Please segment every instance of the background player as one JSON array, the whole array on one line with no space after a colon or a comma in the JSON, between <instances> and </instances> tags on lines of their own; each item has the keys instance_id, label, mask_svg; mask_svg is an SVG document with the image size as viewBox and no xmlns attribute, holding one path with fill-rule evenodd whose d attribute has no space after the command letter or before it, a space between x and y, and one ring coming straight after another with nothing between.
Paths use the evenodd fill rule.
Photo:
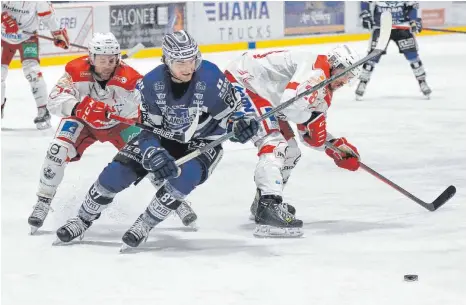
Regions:
<instances>
[{"instance_id":1,"label":"background player","mask_svg":"<svg viewBox=\"0 0 466 305\"><path fill-rule=\"evenodd\" d=\"M39 50L39 43L37 35L26 35L23 31L34 33L38 31L40 21L50 30L53 37L55 46L65 49L69 48L69 40L67 32L65 28L61 29L57 20L52 6L50 2L24 1L4 1L2 4L2 12L1 16L2 28L2 40L1 45L2 49L1 64L1 116L3 119L6 100L5 94L6 88L6 80L8 73L8 67L17 51L19 51L24 74L30 85L38 110L38 114L34 120L37 128L42 129L50 128L50 115L46 107L48 92L47 87L40 69Z\"/></svg>"},{"instance_id":2,"label":"background player","mask_svg":"<svg viewBox=\"0 0 466 305\"><path fill-rule=\"evenodd\" d=\"M373 2L373 10L369 1L361 1L361 17L363 27L372 31L369 50L370 53L375 47L380 33L380 17L383 11L390 11L392 15L393 24L409 23L410 30L392 29L390 39L394 41L397 45L400 53L402 53L409 62L418 83L423 94L428 98L432 92L426 81L426 73L418 53L418 46L414 34L422 32L422 20L417 15L418 3L410 1L405 2L397 1ZM364 64L360 77L360 81L356 91L356 99L361 100L365 92L368 83L375 66L379 61L381 57L376 58Z\"/></svg>"}]
</instances>

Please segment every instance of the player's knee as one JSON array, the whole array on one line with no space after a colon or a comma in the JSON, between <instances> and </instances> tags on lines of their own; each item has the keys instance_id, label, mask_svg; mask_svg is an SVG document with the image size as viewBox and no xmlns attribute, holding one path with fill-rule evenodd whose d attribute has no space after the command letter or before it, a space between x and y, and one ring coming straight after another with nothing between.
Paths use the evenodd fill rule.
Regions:
<instances>
[{"instance_id":1,"label":"player's knee","mask_svg":"<svg viewBox=\"0 0 466 305\"><path fill-rule=\"evenodd\" d=\"M47 153L47 158L50 159L53 157L54 159L59 158L62 164L74 158L77 154L76 148L70 143L62 140L60 139L55 138L50 142L49 147Z\"/></svg>"},{"instance_id":2,"label":"player's knee","mask_svg":"<svg viewBox=\"0 0 466 305\"><path fill-rule=\"evenodd\" d=\"M8 65L1 65L1 82L4 83L6 81L8 73Z\"/></svg>"},{"instance_id":3,"label":"player's knee","mask_svg":"<svg viewBox=\"0 0 466 305\"><path fill-rule=\"evenodd\" d=\"M109 164L108 164L99 176L98 181L101 186L105 189L112 193L118 193L130 186L134 182L138 179L138 175L132 168L117 161L113 161Z\"/></svg>"},{"instance_id":4,"label":"player's knee","mask_svg":"<svg viewBox=\"0 0 466 305\"><path fill-rule=\"evenodd\" d=\"M403 54L408 61L413 62L419 61L419 59L418 52L407 52Z\"/></svg>"},{"instance_id":5,"label":"player's knee","mask_svg":"<svg viewBox=\"0 0 466 305\"><path fill-rule=\"evenodd\" d=\"M185 196L191 193L191 192L195 187L203 182L203 174L205 171L204 165L198 160L194 159L186 163L181 166L181 173L179 177L169 180L169 182L173 189ZM206 177L204 180L208 178Z\"/></svg>"},{"instance_id":6,"label":"player's knee","mask_svg":"<svg viewBox=\"0 0 466 305\"><path fill-rule=\"evenodd\" d=\"M299 160L301 156L301 151L296 140L293 138L288 141L288 147L286 151L286 159L292 159L294 164L295 166Z\"/></svg>"},{"instance_id":7,"label":"player's knee","mask_svg":"<svg viewBox=\"0 0 466 305\"><path fill-rule=\"evenodd\" d=\"M22 63L22 67L23 73L26 78L29 82L35 82L39 81L40 78L42 78L42 74L40 71L40 67L39 63L35 60L31 60L27 59L29 60L24 60Z\"/></svg>"}]
</instances>

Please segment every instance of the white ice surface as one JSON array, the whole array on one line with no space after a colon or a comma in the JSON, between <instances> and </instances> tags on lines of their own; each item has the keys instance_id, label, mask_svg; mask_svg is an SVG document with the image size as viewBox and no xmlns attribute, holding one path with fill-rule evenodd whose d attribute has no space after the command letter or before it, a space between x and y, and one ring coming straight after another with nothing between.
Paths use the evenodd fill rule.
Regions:
<instances>
[{"instance_id":1,"label":"white ice surface","mask_svg":"<svg viewBox=\"0 0 466 305\"><path fill-rule=\"evenodd\" d=\"M153 194L152 186L146 181L119 194L114 203L90 229L81 243L54 248L55 230L76 213L83 197L100 172L116 153L112 145L99 143L88 149L80 162L69 165L53 204L54 211L36 236L29 236L27 218L32 211L41 165L59 119L54 118L52 130L37 132L32 121L36 111L30 90L21 70L11 70L8 75L6 116L2 123L1 211L2 243L2 304L66 305L117 304L242 304L395 305L466 304L466 112L465 84L466 58L466 39L464 34L419 38L420 52L433 93L430 100L423 99L408 63L392 44L375 70L364 101L355 102L354 88L345 88L335 94L327 125L334 135L347 137L358 149L364 162L422 199L430 202L452 183L459 189L456 196L436 212L427 211L364 171L348 172L340 169L324 154L302 147L303 157L292 175L286 190L286 200L295 205L304 224L305 238L291 240L255 239L252 235L253 223L248 220L249 207L255 192L253 177L257 153L250 143L244 146L227 143L224 158L209 181L194 191L189 198L199 216L199 232L186 232L178 218L172 217L151 232L148 242L131 254L118 254L122 235L145 208ZM63 67L47 67L42 70L50 90L63 71ZM239 52L203 55L223 68ZM152 69L160 59L132 60L127 61L144 74ZM403 282L403 274L419 274L419 282ZM316 52L327 52L329 44L305 47ZM366 50L367 42L350 43L363 55Z\"/></svg>"}]
</instances>

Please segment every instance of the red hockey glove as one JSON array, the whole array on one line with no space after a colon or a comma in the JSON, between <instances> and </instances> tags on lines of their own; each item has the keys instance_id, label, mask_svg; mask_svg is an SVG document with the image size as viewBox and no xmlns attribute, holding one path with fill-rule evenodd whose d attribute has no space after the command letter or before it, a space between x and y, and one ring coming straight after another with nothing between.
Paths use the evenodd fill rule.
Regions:
<instances>
[{"instance_id":1,"label":"red hockey glove","mask_svg":"<svg viewBox=\"0 0 466 305\"><path fill-rule=\"evenodd\" d=\"M5 29L5 33L8 34L14 34L18 32L19 30L18 24L17 23L15 19L6 12L3 12L1 15L1 21L2 25Z\"/></svg>"},{"instance_id":2,"label":"red hockey glove","mask_svg":"<svg viewBox=\"0 0 466 305\"><path fill-rule=\"evenodd\" d=\"M65 28L54 31L51 32L51 33L54 39L54 45L56 46L64 49L68 49L70 45L69 39L66 28Z\"/></svg>"},{"instance_id":3,"label":"red hockey glove","mask_svg":"<svg viewBox=\"0 0 466 305\"><path fill-rule=\"evenodd\" d=\"M324 113L314 111L308 121L304 123L297 125L298 129L299 130L306 133L303 136L303 140L309 145L314 147L318 147L322 146L325 142L327 136L326 125L326 121Z\"/></svg>"},{"instance_id":4,"label":"red hockey glove","mask_svg":"<svg viewBox=\"0 0 466 305\"><path fill-rule=\"evenodd\" d=\"M85 121L95 128L103 127L104 126L103 122L107 122L110 120L106 117L107 112L115 112L114 108L100 101L95 100L88 96L86 96L81 102L76 105L75 110L75 116Z\"/></svg>"},{"instance_id":5,"label":"red hockey glove","mask_svg":"<svg viewBox=\"0 0 466 305\"><path fill-rule=\"evenodd\" d=\"M334 159L335 164L339 167L352 171L356 171L360 166L359 161L359 155L357 150L354 146L347 142L346 138L340 138L329 141L337 148L343 152L336 152L330 148L326 148L325 153L326 151L327 155Z\"/></svg>"}]
</instances>

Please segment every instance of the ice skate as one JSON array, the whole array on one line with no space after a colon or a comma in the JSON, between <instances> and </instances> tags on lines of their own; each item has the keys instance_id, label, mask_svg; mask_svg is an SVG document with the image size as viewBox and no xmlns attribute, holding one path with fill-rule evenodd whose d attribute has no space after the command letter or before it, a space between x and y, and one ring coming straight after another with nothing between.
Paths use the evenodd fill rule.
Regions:
<instances>
[{"instance_id":1,"label":"ice skate","mask_svg":"<svg viewBox=\"0 0 466 305\"><path fill-rule=\"evenodd\" d=\"M281 197L272 195L265 195L260 198L255 218L256 226L253 235L256 237L279 237L283 238L296 237L300 237L304 234L301 229L303 225L302 221L295 218L295 216L288 211L288 207L281 202L282 201Z\"/></svg>"},{"instance_id":2,"label":"ice skate","mask_svg":"<svg viewBox=\"0 0 466 305\"><path fill-rule=\"evenodd\" d=\"M145 221L142 213L128 231L126 231L122 238L123 244L121 248L120 247L120 252L124 252L129 248L133 248L138 247L141 243L146 241L150 232L154 226Z\"/></svg>"},{"instance_id":3,"label":"ice skate","mask_svg":"<svg viewBox=\"0 0 466 305\"><path fill-rule=\"evenodd\" d=\"M427 84L425 80L424 81L420 81L419 84L421 91L427 99L430 99L430 94L433 92Z\"/></svg>"},{"instance_id":4,"label":"ice skate","mask_svg":"<svg viewBox=\"0 0 466 305\"><path fill-rule=\"evenodd\" d=\"M44 221L47 216L50 209L51 209L50 205L52 199L40 196L38 196L38 198L37 202L34 206L34 208L32 213L29 217L28 219L28 223L31 227L31 231L30 233L31 235L35 234L40 227L42 227Z\"/></svg>"},{"instance_id":5,"label":"ice skate","mask_svg":"<svg viewBox=\"0 0 466 305\"><path fill-rule=\"evenodd\" d=\"M66 224L59 228L56 233L58 238L53 244L55 245L59 245L63 243L67 243L79 237L80 240L82 240L84 236L85 231L92 225L92 222L84 220L80 217L76 217L68 220Z\"/></svg>"},{"instance_id":6,"label":"ice skate","mask_svg":"<svg viewBox=\"0 0 466 305\"><path fill-rule=\"evenodd\" d=\"M184 225L193 229L193 230L197 230L196 219L197 221L197 215L186 201L183 201L180 205L176 210L176 213L182 221L183 225Z\"/></svg>"},{"instance_id":7,"label":"ice skate","mask_svg":"<svg viewBox=\"0 0 466 305\"><path fill-rule=\"evenodd\" d=\"M260 191L261 190L257 189L255 198L250 208L250 213L251 213L249 217L250 220L255 220L256 211L257 211L258 204L260 197ZM296 215L296 211L295 207L290 204L284 203L283 202L283 206L288 210L288 212L294 215Z\"/></svg>"},{"instance_id":8,"label":"ice skate","mask_svg":"<svg viewBox=\"0 0 466 305\"><path fill-rule=\"evenodd\" d=\"M46 106L41 106L43 107L38 107L38 114L34 120L37 129L42 130L47 129L51 127L51 123L50 122L51 116Z\"/></svg>"},{"instance_id":9,"label":"ice skate","mask_svg":"<svg viewBox=\"0 0 466 305\"><path fill-rule=\"evenodd\" d=\"M5 118L4 117L4 110L6 103L6 98L4 98L4 100L1 106L1 119Z\"/></svg>"}]
</instances>

